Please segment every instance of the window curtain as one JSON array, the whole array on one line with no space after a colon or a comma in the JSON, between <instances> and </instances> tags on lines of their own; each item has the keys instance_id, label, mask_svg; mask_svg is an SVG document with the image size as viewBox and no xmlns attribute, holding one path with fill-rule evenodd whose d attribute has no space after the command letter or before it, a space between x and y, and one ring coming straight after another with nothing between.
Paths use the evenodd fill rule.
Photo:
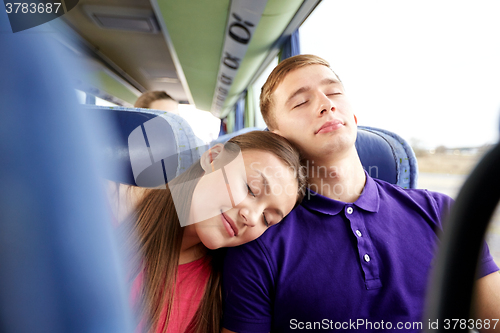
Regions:
<instances>
[{"instance_id":1,"label":"window curtain","mask_svg":"<svg viewBox=\"0 0 500 333\"><path fill-rule=\"evenodd\" d=\"M234 126L233 131L238 131L244 128L244 122L245 114L244 116L245 110L245 98L241 98L236 102L234 116L235 114L234 122Z\"/></svg>"},{"instance_id":2,"label":"window curtain","mask_svg":"<svg viewBox=\"0 0 500 333\"><path fill-rule=\"evenodd\" d=\"M283 61L283 60L296 55L300 54L300 49L299 30L297 29L287 38L283 46L282 47L279 57L279 62Z\"/></svg>"}]
</instances>

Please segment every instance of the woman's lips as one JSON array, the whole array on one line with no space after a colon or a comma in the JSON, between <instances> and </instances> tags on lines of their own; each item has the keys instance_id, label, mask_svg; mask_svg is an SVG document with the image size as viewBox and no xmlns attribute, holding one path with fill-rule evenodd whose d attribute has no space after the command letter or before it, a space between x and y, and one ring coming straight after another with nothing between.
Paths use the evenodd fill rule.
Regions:
<instances>
[{"instance_id":1,"label":"woman's lips","mask_svg":"<svg viewBox=\"0 0 500 333\"><path fill-rule=\"evenodd\" d=\"M238 230L231 219L223 213L221 211L221 219L226 230L231 237L237 236L238 234Z\"/></svg>"},{"instance_id":2,"label":"woman's lips","mask_svg":"<svg viewBox=\"0 0 500 333\"><path fill-rule=\"evenodd\" d=\"M340 121L338 120L333 120L335 121L330 121L325 123L316 133L316 134L325 133L331 132L336 130L340 128L345 125Z\"/></svg>"}]
</instances>

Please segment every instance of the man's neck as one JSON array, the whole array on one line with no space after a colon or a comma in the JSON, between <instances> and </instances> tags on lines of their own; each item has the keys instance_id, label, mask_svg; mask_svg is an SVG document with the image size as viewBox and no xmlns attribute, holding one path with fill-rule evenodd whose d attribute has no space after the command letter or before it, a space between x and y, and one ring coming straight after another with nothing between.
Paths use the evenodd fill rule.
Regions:
<instances>
[{"instance_id":1,"label":"man's neck","mask_svg":"<svg viewBox=\"0 0 500 333\"><path fill-rule=\"evenodd\" d=\"M362 165L356 150L354 148L341 157L336 153L337 158L321 159L308 159L306 164L310 185L310 189L322 195L332 199L344 202L355 202L361 194L365 186L366 178Z\"/></svg>"}]
</instances>

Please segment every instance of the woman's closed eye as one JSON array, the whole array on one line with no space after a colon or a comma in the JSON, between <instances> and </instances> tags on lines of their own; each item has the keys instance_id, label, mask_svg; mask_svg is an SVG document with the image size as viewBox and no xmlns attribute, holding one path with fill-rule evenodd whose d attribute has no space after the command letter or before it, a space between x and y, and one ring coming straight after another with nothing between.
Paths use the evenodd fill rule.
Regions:
<instances>
[{"instance_id":1,"label":"woman's closed eye","mask_svg":"<svg viewBox=\"0 0 500 333\"><path fill-rule=\"evenodd\" d=\"M248 192L248 193L254 197L256 197L256 196L252 190L251 189L249 185L247 184L246 184Z\"/></svg>"},{"instance_id":2,"label":"woman's closed eye","mask_svg":"<svg viewBox=\"0 0 500 333\"><path fill-rule=\"evenodd\" d=\"M270 224L267 219L265 215L265 213L261 214L263 215L263 221L266 227L269 227L270 225ZM248 184L246 184L248 192L251 196L256 197L255 193L252 190Z\"/></svg>"},{"instance_id":3,"label":"woman's closed eye","mask_svg":"<svg viewBox=\"0 0 500 333\"><path fill-rule=\"evenodd\" d=\"M268 226L270 225L266 218L265 213L263 213L263 220L266 227L270 227Z\"/></svg>"}]
</instances>

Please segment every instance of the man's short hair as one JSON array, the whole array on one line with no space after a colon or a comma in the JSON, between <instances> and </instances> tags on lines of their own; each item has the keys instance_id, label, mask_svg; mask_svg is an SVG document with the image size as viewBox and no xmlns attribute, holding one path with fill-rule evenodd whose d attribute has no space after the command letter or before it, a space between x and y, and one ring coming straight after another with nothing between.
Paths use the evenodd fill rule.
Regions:
<instances>
[{"instance_id":1,"label":"man's short hair","mask_svg":"<svg viewBox=\"0 0 500 333\"><path fill-rule=\"evenodd\" d=\"M304 54L291 57L284 60L277 65L269 76L262 88L260 98L260 109L264 120L270 131L277 128L275 113L271 111L273 104L273 94L277 87L285 78L288 73L296 69L311 65L322 65L327 67L331 70L330 65L327 61L320 57L308 54ZM332 70L333 73L338 77Z\"/></svg>"},{"instance_id":2,"label":"man's short hair","mask_svg":"<svg viewBox=\"0 0 500 333\"><path fill-rule=\"evenodd\" d=\"M134 107L141 108L150 108L151 103L152 103L157 100L171 100L176 102L176 100L174 99L164 91L150 91L142 94L137 100L134 105Z\"/></svg>"}]
</instances>

